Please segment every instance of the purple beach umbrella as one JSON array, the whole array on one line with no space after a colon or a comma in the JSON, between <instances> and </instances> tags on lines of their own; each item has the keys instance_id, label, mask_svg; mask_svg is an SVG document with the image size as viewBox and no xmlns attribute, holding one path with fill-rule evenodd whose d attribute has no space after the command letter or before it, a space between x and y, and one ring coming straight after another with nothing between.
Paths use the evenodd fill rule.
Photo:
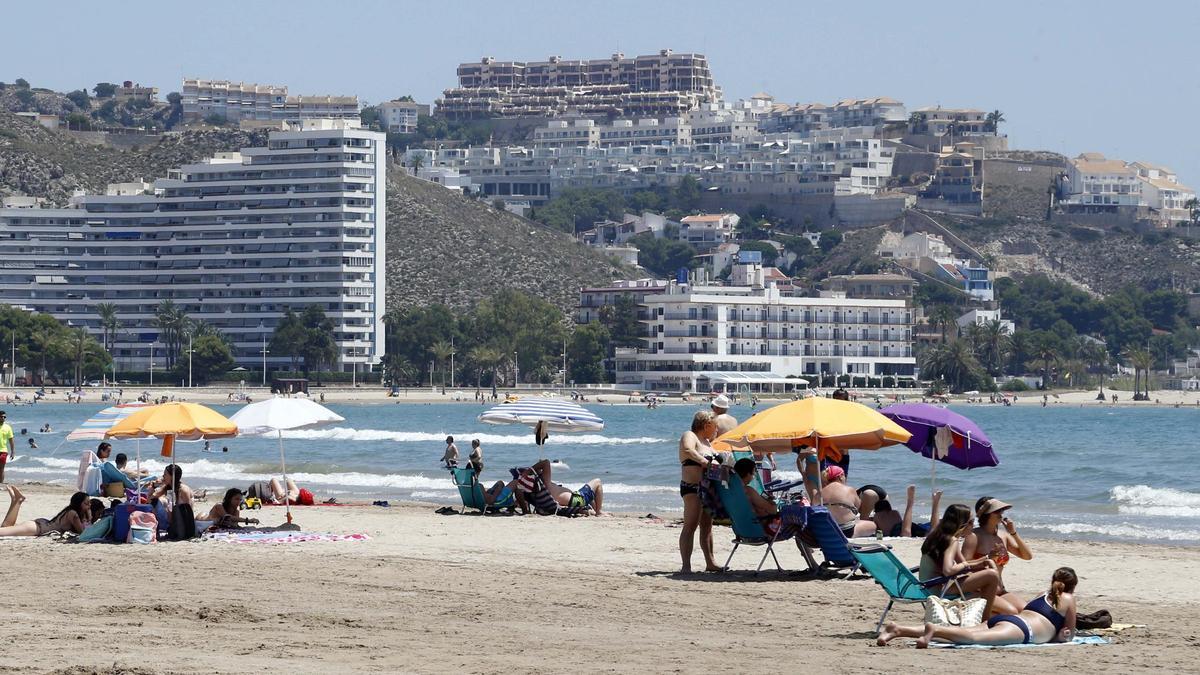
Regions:
<instances>
[{"instance_id":1,"label":"purple beach umbrella","mask_svg":"<svg viewBox=\"0 0 1200 675\"><path fill-rule=\"evenodd\" d=\"M973 421L948 409L924 403L901 403L882 408L879 412L892 420L911 433L912 437L905 445L924 456L941 461L961 469L998 466L999 461L987 436ZM944 456L939 456L935 447L935 436L940 427L948 427L953 437L953 442Z\"/></svg>"}]
</instances>

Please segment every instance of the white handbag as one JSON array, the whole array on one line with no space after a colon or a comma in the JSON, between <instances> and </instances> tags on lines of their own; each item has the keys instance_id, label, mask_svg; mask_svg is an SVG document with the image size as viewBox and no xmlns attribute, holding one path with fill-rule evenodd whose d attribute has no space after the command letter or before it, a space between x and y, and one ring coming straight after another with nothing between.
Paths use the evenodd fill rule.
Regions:
<instances>
[{"instance_id":1,"label":"white handbag","mask_svg":"<svg viewBox=\"0 0 1200 675\"><path fill-rule=\"evenodd\" d=\"M943 626L964 627L971 627L979 625L983 620L983 613L987 603L984 598L962 599L950 599L931 596L924 601L925 615L925 623Z\"/></svg>"}]
</instances>

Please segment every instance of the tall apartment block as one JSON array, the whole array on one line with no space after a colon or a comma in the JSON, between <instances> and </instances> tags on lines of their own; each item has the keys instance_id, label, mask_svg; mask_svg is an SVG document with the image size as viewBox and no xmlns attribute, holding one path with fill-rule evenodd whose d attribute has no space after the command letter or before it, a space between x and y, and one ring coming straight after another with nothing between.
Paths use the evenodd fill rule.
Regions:
<instances>
[{"instance_id":1,"label":"tall apartment block","mask_svg":"<svg viewBox=\"0 0 1200 675\"><path fill-rule=\"evenodd\" d=\"M68 208L0 208L0 301L46 314L99 335L101 331L96 304L115 303L120 323L113 354L120 369L146 369L159 334L154 314L161 301L171 300L192 319L208 322L232 338L237 363L248 367L262 364L262 350L285 311L318 306L334 321L338 370L365 369L382 357L385 278L385 136L344 120L310 120L270 134L267 147L247 148L181 167L153 183L112 185L105 195L74 197ZM284 355L271 354L269 362L279 367L290 362Z\"/></svg>"},{"instance_id":2,"label":"tall apartment block","mask_svg":"<svg viewBox=\"0 0 1200 675\"><path fill-rule=\"evenodd\" d=\"M265 122L294 121L317 118L358 119L360 111L357 96L291 96L286 86L185 78L182 85L181 100L184 117L191 120L202 119L215 114L231 122L252 121Z\"/></svg>"},{"instance_id":3,"label":"tall apartment block","mask_svg":"<svg viewBox=\"0 0 1200 675\"><path fill-rule=\"evenodd\" d=\"M497 61L494 57L485 57L477 63L463 63L458 68L458 87L446 90L437 103L437 113L451 119L466 119L496 117L552 116L570 111L589 115L600 114L631 117L681 115L703 104L721 100L721 91L714 84L706 57L700 54L677 54L668 48L656 54L628 58L618 52L607 59L585 60L566 60L556 56L537 62Z\"/></svg>"}]
</instances>

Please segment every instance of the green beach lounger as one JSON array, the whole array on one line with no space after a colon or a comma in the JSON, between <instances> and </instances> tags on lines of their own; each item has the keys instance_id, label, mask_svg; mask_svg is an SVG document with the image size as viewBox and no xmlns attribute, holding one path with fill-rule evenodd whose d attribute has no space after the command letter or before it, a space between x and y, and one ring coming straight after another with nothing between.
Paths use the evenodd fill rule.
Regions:
<instances>
[{"instance_id":1,"label":"green beach lounger","mask_svg":"<svg viewBox=\"0 0 1200 675\"><path fill-rule=\"evenodd\" d=\"M948 577L939 577L923 582L917 579L913 572L899 561L890 549L879 547L862 548L851 545L850 552L860 565L889 596L889 601L877 624L876 631L880 629L895 602L914 603L923 602L931 596L940 595L931 589L947 587Z\"/></svg>"},{"instance_id":2,"label":"green beach lounger","mask_svg":"<svg viewBox=\"0 0 1200 675\"><path fill-rule=\"evenodd\" d=\"M481 513L494 513L506 508L510 508L515 502L515 498L510 492L501 495L495 504L487 505L485 499L483 487L479 482L476 472L470 467L450 469L453 481L459 492L463 505L460 514L464 513L468 509L477 509Z\"/></svg>"}]
</instances>

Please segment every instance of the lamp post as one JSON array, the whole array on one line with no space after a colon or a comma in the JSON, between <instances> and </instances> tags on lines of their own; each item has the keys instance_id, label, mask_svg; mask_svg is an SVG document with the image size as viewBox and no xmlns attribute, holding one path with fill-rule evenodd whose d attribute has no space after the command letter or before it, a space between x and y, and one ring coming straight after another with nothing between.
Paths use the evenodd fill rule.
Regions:
<instances>
[{"instance_id":1,"label":"lamp post","mask_svg":"<svg viewBox=\"0 0 1200 675\"><path fill-rule=\"evenodd\" d=\"M149 385L153 387L153 378L154 356L154 347L155 343L152 341L150 344L149 371Z\"/></svg>"},{"instance_id":2,"label":"lamp post","mask_svg":"<svg viewBox=\"0 0 1200 675\"><path fill-rule=\"evenodd\" d=\"M514 391L517 387L519 382L519 373L518 354L515 349L513 353L514 359L513 365L514 377Z\"/></svg>"},{"instance_id":3,"label":"lamp post","mask_svg":"<svg viewBox=\"0 0 1200 675\"><path fill-rule=\"evenodd\" d=\"M266 339L265 332L261 333L262 345L260 352L262 356L262 386L266 387L267 360L268 351L266 345Z\"/></svg>"},{"instance_id":4,"label":"lamp post","mask_svg":"<svg viewBox=\"0 0 1200 675\"><path fill-rule=\"evenodd\" d=\"M193 379L192 375L193 371L192 365L193 343L193 336L189 334L188 363L188 389L192 388L193 384Z\"/></svg>"}]
</instances>

